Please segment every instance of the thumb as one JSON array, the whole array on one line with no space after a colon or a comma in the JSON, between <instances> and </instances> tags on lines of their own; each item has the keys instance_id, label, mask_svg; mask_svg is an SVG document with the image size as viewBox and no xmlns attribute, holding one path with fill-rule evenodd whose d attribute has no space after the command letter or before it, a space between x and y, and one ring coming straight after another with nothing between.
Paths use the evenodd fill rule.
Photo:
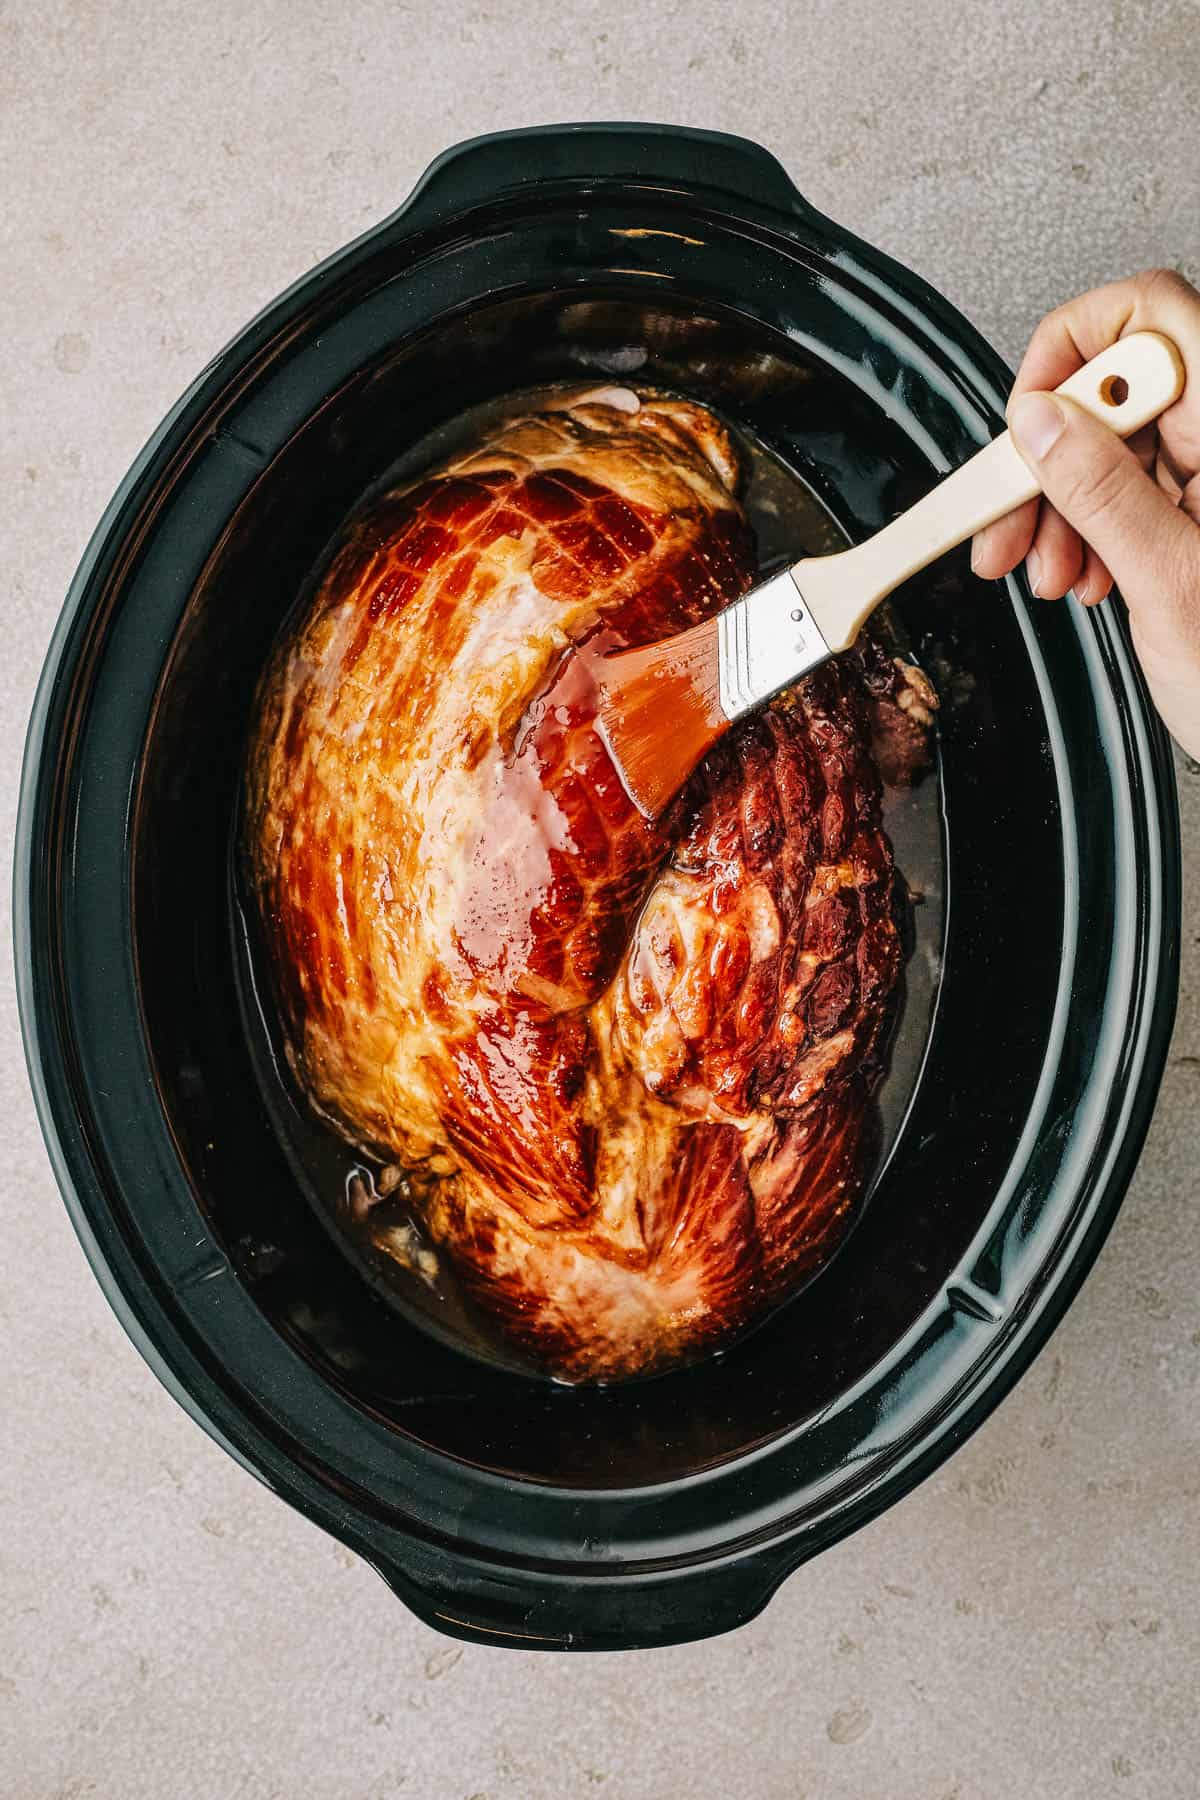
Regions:
<instances>
[{"instance_id":1,"label":"thumb","mask_svg":"<svg viewBox=\"0 0 1200 1800\"><path fill-rule=\"evenodd\" d=\"M1010 428L1018 450L1037 475L1044 494L1106 564L1131 607L1150 593L1166 598L1179 591L1183 571L1193 559L1195 528L1144 470L1127 446L1108 428L1063 396L1034 391L1015 398L1010 409Z\"/></svg>"}]
</instances>

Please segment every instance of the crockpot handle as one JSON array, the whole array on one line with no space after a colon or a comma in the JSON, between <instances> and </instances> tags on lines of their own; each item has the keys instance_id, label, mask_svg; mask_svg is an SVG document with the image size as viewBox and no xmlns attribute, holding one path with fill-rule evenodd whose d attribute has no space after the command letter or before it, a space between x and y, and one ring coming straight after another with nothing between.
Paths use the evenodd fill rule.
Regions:
<instances>
[{"instance_id":1,"label":"crockpot handle","mask_svg":"<svg viewBox=\"0 0 1200 1800\"><path fill-rule=\"evenodd\" d=\"M601 1564L590 1574L566 1578L526 1571L508 1572L425 1545L405 1552L402 1566L382 1559L377 1548L364 1553L400 1599L424 1621L440 1631L468 1641L520 1649L603 1650L661 1647L725 1633L751 1621L767 1603L780 1582L801 1557L793 1550L785 1561L759 1553L723 1565L671 1575L637 1576L605 1573Z\"/></svg>"},{"instance_id":2,"label":"crockpot handle","mask_svg":"<svg viewBox=\"0 0 1200 1800\"><path fill-rule=\"evenodd\" d=\"M445 151L429 167L402 208L387 223L405 231L424 229L457 214L551 181L598 182L622 179L643 186L674 187L685 193L704 190L775 212L821 218L804 200L777 159L750 139L700 129L655 125L601 123L539 127L480 136Z\"/></svg>"}]
</instances>

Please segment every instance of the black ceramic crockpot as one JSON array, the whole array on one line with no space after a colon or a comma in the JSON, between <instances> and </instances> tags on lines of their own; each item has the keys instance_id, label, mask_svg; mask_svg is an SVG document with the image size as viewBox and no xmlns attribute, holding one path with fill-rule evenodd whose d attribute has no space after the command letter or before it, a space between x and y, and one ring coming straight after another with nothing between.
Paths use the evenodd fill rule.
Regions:
<instances>
[{"instance_id":1,"label":"black ceramic crockpot","mask_svg":"<svg viewBox=\"0 0 1200 1800\"><path fill-rule=\"evenodd\" d=\"M443 1630L499 1645L614 1648L718 1633L753 1616L789 1570L886 1507L949 1454L1009 1389L1068 1305L1119 1207L1154 1103L1177 992L1178 830L1170 758L1132 662L1119 606L1037 605L1019 580L984 587L960 557L896 603L912 645L942 687L940 805L945 940L935 947L936 996L912 1101L858 1230L809 1292L723 1356L646 1384L568 1390L471 1359L396 1316L333 1248L298 1189L256 1080L235 988L229 849L251 693L269 643L339 520L392 459L470 405L529 383L613 373L705 398L793 466L851 536L871 531L1000 429L1009 373L968 324L927 285L811 210L774 159L747 141L666 127L581 125L476 140L439 159L398 213L300 281L218 356L163 423L113 499L76 576L46 664L29 735L15 870L21 1012L41 1120L76 1229L114 1308L163 1382L213 1436L273 1489L370 1560L412 1608Z\"/></svg>"}]
</instances>

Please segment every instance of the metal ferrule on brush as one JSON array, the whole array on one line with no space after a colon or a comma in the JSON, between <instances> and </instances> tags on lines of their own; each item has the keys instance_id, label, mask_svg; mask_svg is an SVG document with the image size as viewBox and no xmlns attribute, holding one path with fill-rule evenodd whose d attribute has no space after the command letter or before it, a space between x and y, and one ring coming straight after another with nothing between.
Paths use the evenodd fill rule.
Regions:
<instances>
[{"instance_id":1,"label":"metal ferrule on brush","mask_svg":"<svg viewBox=\"0 0 1200 1800\"><path fill-rule=\"evenodd\" d=\"M719 702L727 718L735 721L824 661L831 652L808 608L790 570L783 571L726 609L719 617L718 652Z\"/></svg>"}]
</instances>

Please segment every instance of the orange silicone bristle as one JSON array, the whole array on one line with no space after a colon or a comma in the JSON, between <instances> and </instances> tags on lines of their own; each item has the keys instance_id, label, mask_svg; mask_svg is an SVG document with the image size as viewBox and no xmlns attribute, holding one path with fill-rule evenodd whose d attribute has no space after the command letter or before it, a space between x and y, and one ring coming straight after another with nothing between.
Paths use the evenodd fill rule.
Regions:
<instances>
[{"instance_id":1,"label":"orange silicone bristle","mask_svg":"<svg viewBox=\"0 0 1200 1800\"><path fill-rule=\"evenodd\" d=\"M652 819L660 814L713 743L730 725L719 700L718 627L714 619L659 643L608 655L599 665L600 700L597 720L628 793L642 812Z\"/></svg>"}]
</instances>

